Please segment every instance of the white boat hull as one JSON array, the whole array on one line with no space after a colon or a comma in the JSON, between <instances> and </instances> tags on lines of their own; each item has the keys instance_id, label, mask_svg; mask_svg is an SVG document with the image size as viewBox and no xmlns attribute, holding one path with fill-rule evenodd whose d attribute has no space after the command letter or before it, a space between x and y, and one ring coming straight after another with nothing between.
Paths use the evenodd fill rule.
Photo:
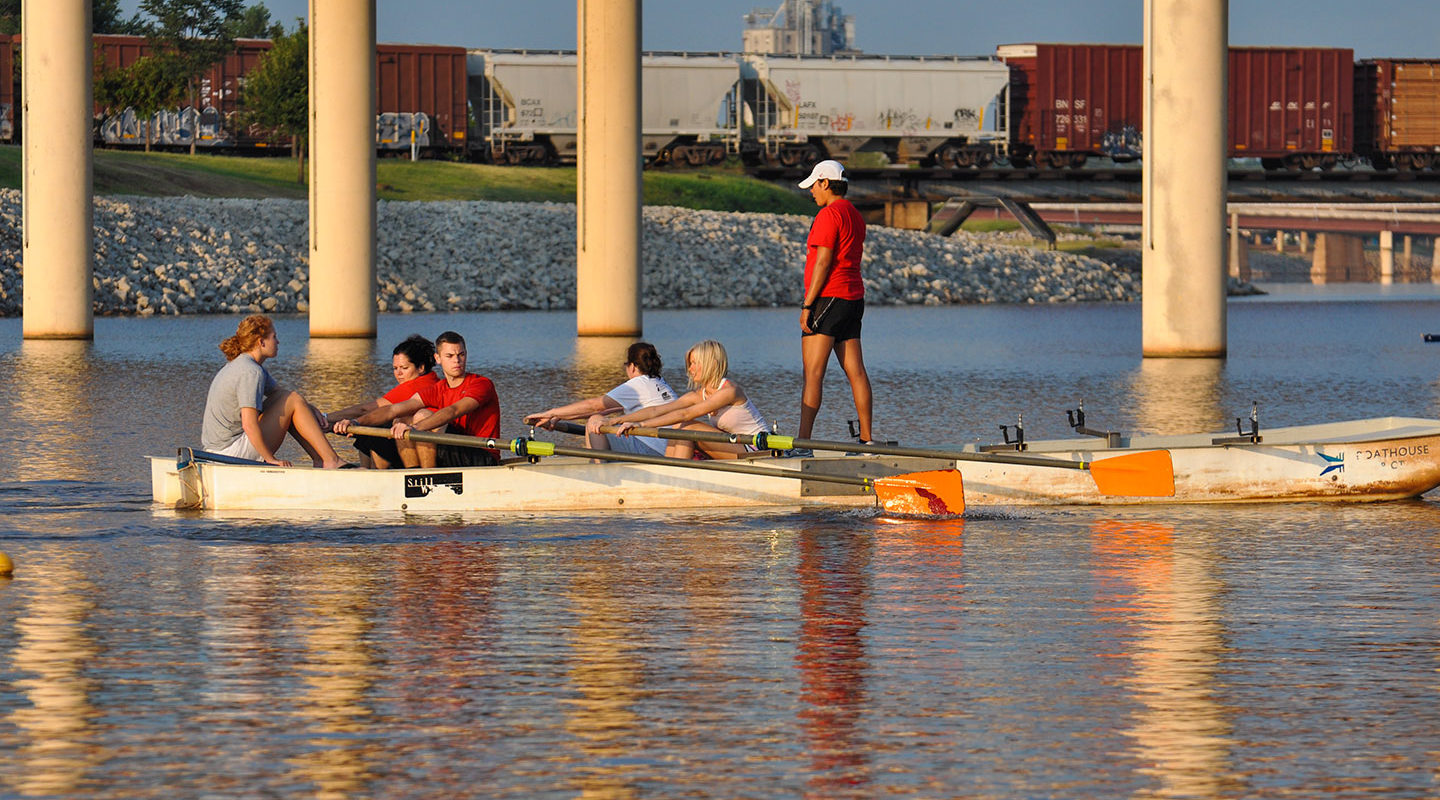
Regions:
<instances>
[{"instance_id":1,"label":"white boat hull","mask_svg":"<svg viewBox=\"0 0 1440 800\"><path fill-rule=\"evenodd\" d=\"M1235 438L1234 434L1122 437L1118 448L1079 449L1080 439L1029 442L1026 453L1089 461L1144 451L1169 450L1174 468L1175 496L1166 498L1101 496L1087 472L961 462L967 505L1194 503L1330 500L1345 501L1378 501L1416 497L1440 485L1440 421L1393 417L1262 430L1260 442L1213 444L1216 438Z\"/></svg>"},{"instance_id":2,"label":"white boat hull","mask_svg":"<svg viewBox=\"0 0 1440 800\"><path fill-rule=\"evenodd\" d=\"M172 507L225 510L350 511L393 511L418 514L487 511L643 509L821 505L874 506L875 498L852 487L785 478L639 464L591 463L589 459L553 457L534 463L519 461L494 467L398 470L320 470L309 467L281 467L221 464L197 461L180 470L174 458L151 458L153 501ZM799 462L765 459L765 466L800 470Z\"/></svg>"},{"instance_id":3,"label":"white boat hull","mask_svg":"<svg viewBox=\"0 0 1440 800\"><path fill-rule=\"evenodd\" d=\"M1082 439L1029 442L1026 453L1087 462L1143 451L1169 450L1174 465L1175 495L1164 497L1102 496L1088 471L982 462L870 456L802 459L757 459L754 463L804 474L826 472L873 477L953 466L963 474L967 506L1252 502L1321 500L1374 501L1416 497L1440 485L1440 421L1394 417L1264 430L1259 443L1212 443L1227 434L1122 437L1119 447L1090 446ZM875 506L874 496L855 487L819 481L640 464L595 463L583 458L549 457L534 463L518 461L495 467L418 470L325 470L195 462L180 470L174 458L151 458L153 500L166 506L223 510L328 511L429 513L740 507Z\"/></svg>"}]
</instances>

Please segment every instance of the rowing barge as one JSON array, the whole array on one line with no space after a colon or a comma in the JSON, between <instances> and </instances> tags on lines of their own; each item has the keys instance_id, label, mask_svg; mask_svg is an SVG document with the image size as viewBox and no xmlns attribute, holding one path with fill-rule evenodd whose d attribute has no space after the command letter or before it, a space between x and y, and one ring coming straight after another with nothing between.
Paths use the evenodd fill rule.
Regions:
<instances>
[{"instance_id":1,"label":"rowing barge","mask_svg":"<svg viewBox=\"0 0 1440 800\"><path fill-rule=\"evenodd\" d=\"M224 510L335 511L428 513L740 507L875 506L876 495L853 478L884 482L890 476L954 469L962 473L965 506L1247 502L1323 500L1374 501L1416 497L1440 485L1440 420L1390 417L1268 429L1251 435L1114 436L1104 439L1066 439L1026 442L1024 453L1000 453L971 445L953 452L918 448L889 448L898 452L848 456L837 453L810 458L752 459L760 474L688 469L665 463L593 463L588 457L560 456L514 460L491 467L371 471L220 463L192 456L151 458L153 501L169 506ZM1173 468L1173 491L1146 495L1102 490L1096 479L1108 460L1167 451Z\"/></svg>"},{"instance_id":2,"label":"rowing barge","mask_svg":"<svg viewBox=\"0 0 1440 800\"><path fill-rule=\"evenodd\" d=\"M1026 442L1026 454L1099 462L1127 453L1164 450L1171 454L1175 488L1173 497L1135 497L1107 496L1097 493L1094 481L1074 472L990 463L964 463L965 498L969 505L1022 505L1146 503L1206 503L1327 500L1360 502L1415 498L1440 485L1440 420L1389 417L1275 428L1239 435L1230 433L1169 436L1115 435L1108 439L1066 439Z\"/></svg>"},{"instance_id":3,"label":"rowing barge","mask_svg":"<svg viewBox=\"0 0 1440 800\"><path fill-rule=\"evenodd\" d=\"M553 456L533 461L518 459L489 467L383 470L336 470L217 462L182 447L181 457L151 457L152 500L170 507L221 510L334 511L432 513L551 510L586 511L608 509L698 509L724 507L876 506L876 495L863 486L831 481L832 476L881 478L933 467L952 467L954 462L881 457L790 459L756 458L766 470L793 473L784 477L740 472L684 469L669 465L613 462L593 463L590 458Z\"/></svg>"}]
</instances>

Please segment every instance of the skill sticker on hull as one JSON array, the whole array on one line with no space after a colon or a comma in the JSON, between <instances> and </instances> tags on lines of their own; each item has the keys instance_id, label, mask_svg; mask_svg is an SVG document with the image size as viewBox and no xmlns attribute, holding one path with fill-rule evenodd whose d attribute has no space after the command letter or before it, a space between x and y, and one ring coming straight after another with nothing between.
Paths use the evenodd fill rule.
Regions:
<instances>
[{"instance_id":1,"label":"skill sticker on hull","mask_svg":"<svg viewBox=\"0 0 1440 800\"><path fill-rule=\"evenodd\" d=\"M463 477L460 472L420 475L408 475L404 477L405 485L404 496L410 498L425 497L432 493L436 488L444 487L449 489L459 496L463 493Z\"/></svg>"}]
</instances>

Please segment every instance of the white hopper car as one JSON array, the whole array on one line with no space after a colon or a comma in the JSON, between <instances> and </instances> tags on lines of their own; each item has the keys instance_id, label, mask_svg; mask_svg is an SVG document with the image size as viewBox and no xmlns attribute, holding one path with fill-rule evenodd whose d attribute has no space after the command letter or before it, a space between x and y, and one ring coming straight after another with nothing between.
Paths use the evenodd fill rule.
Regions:
<instances>
[{"instance_id":1,"label":"white hopper car","mask_svg":"<svg viewBox=\"0 0 1440 800\"><path fill-rule=\"evenodd\" d=\"M747 54L744 102L756 119L752 159L791 166L811 164L824 158L845 159L858 151L881 151L894 163L966 167L985 165L1004 153L1008 129L1001 108L1009 81L1009 67L998 60L983 57L801 56Z\"/></svg>"},{"instance_id":2,"label":"white hopper car","mask_svg":"<svg viewBox=\"0 0 1440 800\"><path fill-rule=\"evenodd\" d=\"M727 155L739 154L750 164L806 165L827 157L843 159L858 151L881 151L893 162L967 166L985 164L1004 153L1007 131L996 105L1003 103L1010 69L995 59L946 57L790 56L654 52L642 54L642 151L647 163L697 166L721 163ZM569 51L471 50L469 54L469 96L478 129L470 141L487 161L504 164L574 164L577 152L577 108L576 53Z\"/></svg>"},{"instance_id":3,"label":"white hopper car","mask_svg":"<svg viewBox=\"0 0 1440 800\"><path fill-rule=\"evenodd\" d=\"M577 156L578 97L576 71L577 57L573 51L473 50L469 52L470 96L479 130L476 144L488 148L488 161L509 164L573 164ZM732 56L719 54L647 53L642 56L642 152L648 163L676 163L694 166L722 163L727 154L740 152L740 129L733 107L734 90L740 78L738 61Z\"/></svg>"}]
</instances>

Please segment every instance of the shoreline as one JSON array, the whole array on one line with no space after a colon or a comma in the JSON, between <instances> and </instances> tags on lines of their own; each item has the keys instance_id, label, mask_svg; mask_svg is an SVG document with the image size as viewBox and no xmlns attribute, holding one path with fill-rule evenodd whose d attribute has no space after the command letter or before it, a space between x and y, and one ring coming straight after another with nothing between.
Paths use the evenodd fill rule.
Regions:
<instances>
[{"instance_id":1,"label":"shoreline","mask_svg":"<svg viewBox=\"0 0 1440 800\"><path fill-rule=\"evenodd\" d=\"M97 316L305 312L308 307L308 205L304 200L99 197L95 198L94 302ZM559 310L575 307L575 209L574 204L477 201L379 202L377 210L377 308L382 312L475 311L509 309ZM1139 269L1082 255L997 243L964 231L948 238L872 225L867 232L865 269L867 302L877 305L1131 301L1140 299ZM798 304L808 217L647 206L642 215L645 308L770 307ZM0 272L0 317L21 314L21 193L0 189L0 258L10 267Z\"/></svg>"}]
</instances>

